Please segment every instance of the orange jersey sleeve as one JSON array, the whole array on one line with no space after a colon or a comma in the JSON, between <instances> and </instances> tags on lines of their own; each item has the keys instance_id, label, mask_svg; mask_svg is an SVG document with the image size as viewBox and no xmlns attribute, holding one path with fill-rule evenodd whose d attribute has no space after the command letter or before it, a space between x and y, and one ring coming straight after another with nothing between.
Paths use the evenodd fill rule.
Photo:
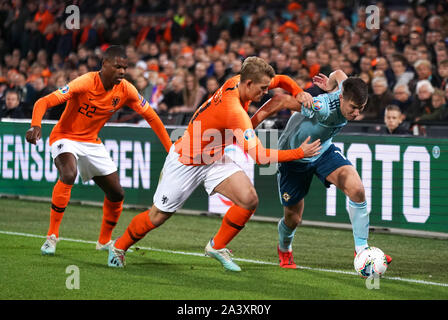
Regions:
<instances>
[{"instance_id":1,"label":"orange jersey sleeve","mask_svg":"<svg viewBox=\"0 0 448 320\"><path fill-rule=\"evenodd\" d=\"M168 152L172 144L171 140L162 122L155 111L152 108L145 98L140 95L135 87L131 83L126 83L128 95L127 96L126 105L128 106L138 113L144 118L154 131L163 145L166 151Z\"/></svg>"},{"instance_id":2,"label":"orange jersey sleeve","mask_svg":"<svg viewBox=\"0 0 448 320\"><path fill-rule=\"evenodd\" d=\"M176 151L180 154L179 161L186 165L202 165L209 164L221 158L226 146L233 143L235 139L240 146L259 164L263 164L271 162L281 162L295 160L303 157L303 152L300 148L292 150L275 150L265 149L261 142L255 134L251 121L246 111L250 101L248 101L242 106L238 90L239 80L239 76L235 76L225 82L223 86L216 91L214 95L199 108L193 116L183 136L175 143Z\"/></svg>"},{"instance_id":3,"label":"orange jersey sleeve","mask_svg":"<svg viewBox=\"0 0 448 320\"><path fill-rule=\"evenodd\" d=\"M303 89L292 79L288 76L284 75L276 75L271 81L269 88L270 89L276 88L279 87L287 91L293 95L294 97L299 93L303 91Z\"/></svg>"},{"instance_id":4,"label":"orange jersey sleeve","mask_svg":"<svg viewBox=\"0 0 448 320\"><path fill-rule=\"evenodd\" d=\"M238 112L237 109L235 113L232 117L232 127L237 143L254 159L257 164L264 164L280 162L287 162L303 158L304 154L301 148L286 150L266 149L256 135L252 125L251 120L246 112Z\"/></svg>"},{"instance_id":5,"label":"orange jersey sleeve","mask_svg":"<svg viewBox=\"0 0 448 320\"><path fill-rule=\"evenodd\" d=\"M91 73L88 73L84 75L75 79L68 84L63 87L58 89L51 93L37 100L34 106L33 111L32 117L31 126L41 126L41 122L43 117L48 109L55 106L63 103L71 99L76 95L82 94L92 88L94 79Z\"/></svg>"}]
</instances>

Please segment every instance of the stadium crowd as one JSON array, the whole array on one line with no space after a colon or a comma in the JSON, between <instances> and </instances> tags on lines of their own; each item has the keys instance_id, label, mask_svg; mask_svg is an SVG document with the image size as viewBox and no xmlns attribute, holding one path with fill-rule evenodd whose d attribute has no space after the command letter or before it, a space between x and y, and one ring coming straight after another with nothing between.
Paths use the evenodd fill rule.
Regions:
<instances>
[{"instance_id":1,"label":"stadium crowd","mask_svg":"<svg viewBox=\"0 0 448 320\"><path fill-rule=\"evenodd\" d=\"M370 92L367 108L357 120L384 122L386 108L395 105L400 113L399 122L405 121L408 126L430 121L448 121L448 0L436 1L392 1L374 2L379 9L380 29L368 28L372 17L365 9L370 3L366 1L327 0L305 1L265 0L261 1L177 0L166 1L124 0L71 1L61 2L50 0L33 1L0 0L0 118L30 118L35 101L86 72L100 70L103 51L111 44L125 45L128 60L127 79L133 83L164 121L177 121L170 124L184 124L200 104L211 96L227 78L239 73L242 61L248 56L257 55L270 63L278 74L288 75L313 96L322 92L312 84L312 77L319 73L329 75L333 70L342 69L348 76L359 76L369 84ZM114 114L113 121L136 123L143 119L127 107ZM74 17L65 8L73 4L79 8L80 15L79 28L68 29L66 22ZM58 120L66 105L61 105L47 111L44 119ZM289 116L288 111L276 115L275 127L282 127ZM253 113L264 101L250 107L249 112Z\"/></svg>"}]
</instances>

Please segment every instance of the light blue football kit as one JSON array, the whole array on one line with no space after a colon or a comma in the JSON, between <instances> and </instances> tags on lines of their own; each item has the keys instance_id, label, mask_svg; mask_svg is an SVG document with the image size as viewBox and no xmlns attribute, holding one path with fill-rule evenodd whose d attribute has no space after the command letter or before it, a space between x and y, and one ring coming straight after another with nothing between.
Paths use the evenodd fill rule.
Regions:
<instances>
[{"instance_id":1,"label":"light blue football kit","mask_svg":"<svg viewBox=\"0 0 448 320\"><path fill-rule=\"evenodd\" d=\"M338 168L345 165L351 165L351 162L344 157L340 149L332 143L332 139L348 123L340 110L340 96L342 88L342 81L337 91L313 97L314 105L309 109L302 106L301 113L297 112L292 115L279 139L279 149L294 149L299 147L309 135L311 138L310 142L320 139L322 148L317 156L278 164L278 176L277 174L280 199L284 206L291 206L303 199L308 192L313 176L316 175L324 184L328 188L331 184L325 179L328 175ZM357 251L367 246L367 242L369 227L369 216L366 201L358 204L349 199L349 215L352 225L355 244ZM283 217L278 224L280 249L285 251L291 249L295 231L286 226Z\"/></svg>"}]
</instances>

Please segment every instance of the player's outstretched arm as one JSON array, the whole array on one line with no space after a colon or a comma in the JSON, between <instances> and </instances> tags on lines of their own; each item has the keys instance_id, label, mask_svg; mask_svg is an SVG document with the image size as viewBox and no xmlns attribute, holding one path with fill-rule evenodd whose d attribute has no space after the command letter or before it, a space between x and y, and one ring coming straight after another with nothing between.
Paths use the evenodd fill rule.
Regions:
<instances>
[{"instance_id":1,"label":"player's outstretched arm","mask_svg":"<svg viewBox=\"0 0 448 320\"><path fill-rule=\"evenodd\" d=\"M339 69L331 73L329 77L321 73L313 77L313 83L323 90L329 92L330 92L338 88L341 82L347 79L347 75L341 70Z\"/></svg>"},{"instance_id":2,"label":"player's outstretched arm","mask_svg":"<svg viewBox=\"0 0 448 320\"><path fill-rule=\"evenodd\" d=\"M68 100L68 96L67 98L59 96L55 91L37 100L35 104L34 104L31 123L31 127L26 133L26 139L29 143L36 144L41 137L41 122L47 110L50 108L60 104Z\"/></svg>"},{"instance_id":3,"label":"player's outstretched arm","mask_svg":"<svg viewBox=\"0 0 448 320\"><path fill-rule=\"evenodd\" d=\"M31 127L26 134L26 140L31 143L35 144L41 137L41 122L45 114L48 109L61 104L71 99L74 94L82 94L92 88L93 84L93 78L90 72L75 79L65 86L56 90L49 94L37 100L34 105L32 116Z\"/></svg>"},{"instance_id":4,"label":"player's outstretched arm","mask_svg":"<svg viewBox=\"0 0 448 320\"><path fill-rule=\"evenodd\" d=\"M172 142L161 120L156 113L151 107L149 107L146 112L142 115L154 131L158 137L167 152L169 152L170 148L171 148Z\"/></svg>"},{"instance_id":5,"label":"player's outstretched arm","mask_svg":"<svg viewBox=\"0 0 448 320\"><path fill-rule=\"evenodd\" d=\"M289 95L285 94L277 94L266 102L263 106L259 108L255 114L251 118L252 125L254 129L262 122L267 118L274 114L283 109L289 109L293 111L299 111L299 113L301 109L301 105L296 99Z\"/></svg>"},{"instance_id":6,"label":"player's outstretched arm","mask_svg":"<svg viewBox=\"0 0 448 320\"><path fill-rule=\"evenodd\" d=\"M309 144L310 137L309 136L299 148L286 150L266 149L262 146L261 142L259 142L256 147L248 150L248 154L255 160L257 164L263 164L276 163L287 162L315 156L318 155L321 148L321 144L319 139Z\"/></svg>"},{"instance_id":7,"label":"player's outstretched arm","mask_svg":"<svg viewBox=\"0 0 448 320\"><path fill-rule=\"evenodd\" d=\"M258 164L267 164L272 163L287 162L301 159L305 157L312 157L319 154L321 147L320 138L309 144L310 138L309 136L299 148L286 150L266 149L256 135L254 129L247 129L243 131L239 130L234 131L237 142L251 157Z\"/></svg>"},{"instance_id":8,"label":"player's outstretched arm","mask_svg":"<svg viewBox=\"0 0 448 320\"><path fill-rule=\"evenodd\" d=\"M269 88L270 89L279 87L292 94L292 96L296 98L298 102L308 108L311 108L313 102L312 97L308 92L304 92L302 88L291 78L285 75L276 75L271 81Z\"/></svg>"}]
</instances>

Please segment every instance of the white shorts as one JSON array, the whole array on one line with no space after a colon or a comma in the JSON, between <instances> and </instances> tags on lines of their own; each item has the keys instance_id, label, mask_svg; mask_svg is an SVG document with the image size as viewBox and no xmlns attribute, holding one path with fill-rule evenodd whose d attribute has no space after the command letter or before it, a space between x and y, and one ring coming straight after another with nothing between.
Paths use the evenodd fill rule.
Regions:
<instances>
[{"instance_id":1,"label":"white shorts","mask_svg":"<svg viewBox=\"0 0 448 320\"><path fill-rule=\"evenodd\" d=\"M51 147L52 158L54 159L59 155L63 153L70 153L74 155L77 161L78 170L83 182L86 182L96 176L105 176L117 171L117 167L111 158L103 143L98 144L75 141L67 139L61 139L54 142Z\"/></svg>"},{"instance_id":2,"label":"white shorts","mask_svg":"<svg viewBox=\"0 0 448 320\"><path fill-rule=\"evenodd\" d=\"M174 151L174 144L173 144L166 159L160 175L159 183L153 199L153 203L159 210L172 213L181 208L187 199L198 186L203 182L206 191L209 195L213 195L215 187L227 178L239 171L244 170L239 166L229 157L224 156L219 160L209 165L189 166L183 164L178 160L179 154Z\"/></svg>"}]
</instances>

